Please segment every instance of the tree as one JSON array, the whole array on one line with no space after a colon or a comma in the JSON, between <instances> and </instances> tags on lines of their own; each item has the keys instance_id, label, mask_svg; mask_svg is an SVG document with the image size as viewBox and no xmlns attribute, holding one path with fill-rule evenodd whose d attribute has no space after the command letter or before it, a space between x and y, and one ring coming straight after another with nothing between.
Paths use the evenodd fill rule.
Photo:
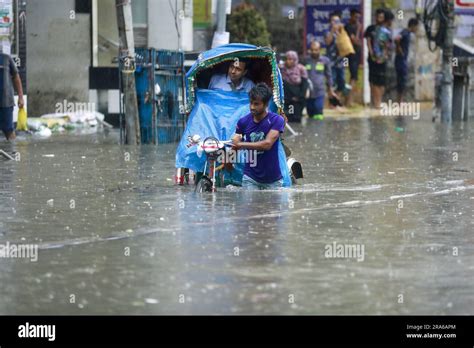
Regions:
<instances>
[{"instance_id":1,"label":"tree","mask_svg":"<svg viewBox=\"0 0 474 348\"><path fill-rule=\"evenodd\" d=\"M304 26L304 8L301 0L250 0L254 4L259 11L264 14L267 21L267 27L272 39L271 44L279 53L283 53L289 50L294 50L301 53L303 48Z\"/></svg>"},{"instance_id":2,"label":"tree","mask_svg":"<svg viewBox=\"0 0 474 348\"><path fill-rule=\"evenodd\" d=\"M248 3L242 3L234 8L231 15L228 17L227 26L230 36L231 42L238 42L252 44L258 46L270 46L270 35L267 28L267 24L265 18L258 12L254 6Z\"/></svg>"}]
</instances>

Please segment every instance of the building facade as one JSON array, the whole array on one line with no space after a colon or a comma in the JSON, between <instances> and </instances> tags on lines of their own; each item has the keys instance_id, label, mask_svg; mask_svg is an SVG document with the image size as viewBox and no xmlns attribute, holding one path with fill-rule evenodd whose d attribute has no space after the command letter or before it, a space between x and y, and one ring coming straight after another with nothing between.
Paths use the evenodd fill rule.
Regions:
<instances>
[{"instance_id":1,"label":"building facade","mask_svg":"<svg viewBox=\"0 0 474 348\"><path fill-rule=\"evenodd\" d=\"M118 50L119 44L115 0L24 0L26 9L26 35L28 42L26 58L30 63L27 70L29 115L34 116L55 112L55 106L65 101L75 103L95 103L97 111L114 116L119 112ZM136 47L151 47L160 49L192 51L194 38L196 32L198 42L205 40L199 33L203 28L193 28L193 0L131 0Z\"/></svg>"}]
</instances>

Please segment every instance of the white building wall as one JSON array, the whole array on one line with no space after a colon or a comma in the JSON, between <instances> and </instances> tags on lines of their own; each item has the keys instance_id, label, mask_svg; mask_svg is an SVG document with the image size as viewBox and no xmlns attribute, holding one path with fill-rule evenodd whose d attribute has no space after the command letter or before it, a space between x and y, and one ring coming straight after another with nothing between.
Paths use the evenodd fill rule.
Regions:
<instances>
[{"instance_id":1,"label":"white building wall","mask_svg":"<svg viewBox=\"0 0 474 348\"><path fill-rule=\"evenodd\" d=\"M89 67L91 63L91 47L90 14L76 14L72 16L75 6L75 0L28 0L27 7L27 23L26 27L28 48L27 53L28 67L27 71L29 103L29 116L39 116L46 113L55 112L56 103L62 103L65 98L70 102L88 102L89 96Z\"/></svg>"},{"instance_id":2,"label":"white building wall","mask_svg":"<svg viewBox=\"0 0 474 348\"><path fill-rule=\"evenodd\" d=\"M149 47L160 49L166 49L173 50L182 49L186 51L192 51L193 46L192 0L148 0L148 41ZM181 34L179 39L178 33L178 29Z\"/></svg>"}]
</instances>

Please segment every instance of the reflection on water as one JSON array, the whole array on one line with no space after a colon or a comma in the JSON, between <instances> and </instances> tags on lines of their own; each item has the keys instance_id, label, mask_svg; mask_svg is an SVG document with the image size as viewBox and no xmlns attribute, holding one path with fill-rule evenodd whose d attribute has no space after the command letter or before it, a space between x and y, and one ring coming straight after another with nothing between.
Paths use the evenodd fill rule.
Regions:
<instances>
[{"instance_id":1,"label":"reflection on water","mask_svg":"<svg viewBox=\"0 0 474 348\"><path fill-rule=\"evenodd\" d=\"M0 243L39 244L39 261L0 258L0 314L9 314L316 314L471 314L474 307L474 259L473 228L474 185L464 180L474 178L474 129L469 123L455 124L451 127L406 119L380 118L309 123L299 137L286 139L294 154L304 164L305 179L299 186L279 191L244 192L237 188L229 188L212 195L197 195L188 187L174 187L172 181L175 145L147 146L137 148L117 146L118 135L60 136L46 140L19 139L14 146L0 141L0 148L21 153L20 162L0 161ZM365 246L364 260L325 257L325 247L333 244Z\"/></svg>"}]
</instances>

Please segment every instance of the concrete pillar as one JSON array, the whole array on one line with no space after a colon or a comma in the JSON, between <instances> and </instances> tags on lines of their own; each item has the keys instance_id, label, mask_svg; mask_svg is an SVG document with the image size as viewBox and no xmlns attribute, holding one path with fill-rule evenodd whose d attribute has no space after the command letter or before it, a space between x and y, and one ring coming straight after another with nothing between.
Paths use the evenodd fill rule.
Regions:
<instances>
[{"instance_id":1,"label":"concrete pillar","mask_svg":"<svg viewBox=\"0 0 474 348\"><path fill-rule=\"evenodd\" d=\"M91 46L90 15L75 13L75 0L29 0L26 8L27 14L27 22L26 27L28 47L27 52L28 70L27 68L29 115L34 118L43 114L55 112L57 103L61 103L65 100L69 102L89 102L89 68L91 64Z\"/></svg>"}]
</instances>

